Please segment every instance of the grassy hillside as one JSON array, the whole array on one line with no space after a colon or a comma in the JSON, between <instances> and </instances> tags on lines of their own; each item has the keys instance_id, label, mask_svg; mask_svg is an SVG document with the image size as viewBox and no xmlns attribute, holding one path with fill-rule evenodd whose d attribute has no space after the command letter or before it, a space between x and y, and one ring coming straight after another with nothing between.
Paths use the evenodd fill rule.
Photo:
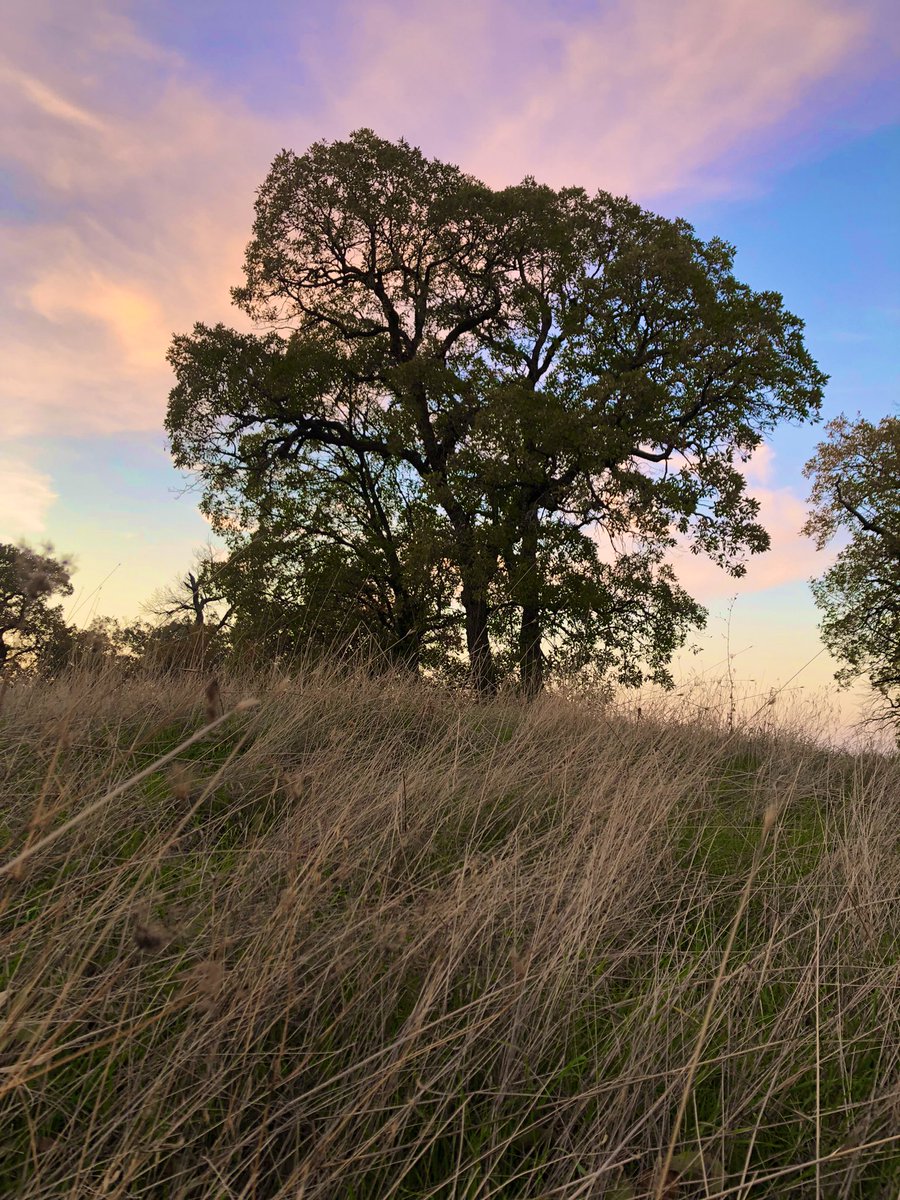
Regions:
<instances>
[{"instance_id":1,"label":"grassy hillside","mask_svg":"<svg viewBox=\"0 0 900 1200\"><path fill-rule=\"evenodd\" d=\"M27 1197L294 1198L332 1200L652 1197L885 1197L900 1194L900 766L896 760L828 752L786 732L735 732L657 715L637 720L588 699L481 704L399 680L310 672L297 679L222 680L225 709L252 695L258 699L179 750L207 719L197 682L81 680L8 693L0 725L0 862L0 1194Z\"/></svg>"}]
</instances>

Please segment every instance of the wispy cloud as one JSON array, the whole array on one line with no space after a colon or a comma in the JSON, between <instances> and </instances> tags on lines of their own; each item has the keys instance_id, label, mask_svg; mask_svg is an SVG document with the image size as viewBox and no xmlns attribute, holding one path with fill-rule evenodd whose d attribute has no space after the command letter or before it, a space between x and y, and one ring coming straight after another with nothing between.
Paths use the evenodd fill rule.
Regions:
<instances>
[{"instance_id":1,"label":"wispy cloud","mask_svg":"<svg viewBox=\"0 0 900 1200\"><path fill-rule=\"evenodd\" d=\"M861 53L871 39L873 6L844 0L718 0L660 0L581 6L567 17L558 6L507 0L471 5L425 0L414 7L397 0L368 5L349 31L353 53L337 60L319 53L307 60L329 98L328 108L347 125L364 123L447 147L475 172L492 181L509 182L531 172L554 184L581 183L648 197L676 190L722 188L732 183L716 165L723 155L794 115L812 88L846 70L862 69Z\"/></svg>"},{"instance_id":2,"label":"wispy cloud","mask_svg":"<svg viewBox=\"0 0 900 1200\"><path fill-rule=\"evenodd\" d=\"M37 537L45 532L48 513L57 497L49 477L39 470L17 459L3 455L0 459L0 540L9 541Z\"/></svg>"},{"instance_id":3,"label":"wispy cloud","mask_svg":"<svg viewBox=\"0 0 900 1200\"><path fill-rule=\"evenodd\" d=\"M6 369L2 418L10 435L158 430L170 381L164 357L170 336L198 319L213 320L230 315L228 287L236 281L252 215L253 195L278 144L271 128L238 103L210 91L186 63L141 39L126 20L99 3L87 3L72 27L68 44L44 36L53 7L37 3L16 22L14 52L18 67L0 70L0 95L9 118L0 134L0 153L13 170L24 211L8 222L2 251L0 295L6 314L0 341Z\"/></svg>"},{"instance_id":4,"label":"wispy cloud","mask_svg":"<svg viewBox=\"0 0 900 1200\"><path fill-rule=\"evenodd\" d=\"M234 319L227 288L237 281L255 193L273 155L283 144L301 148L317 136L338 136L361 124L408 137L499 184L532 172L553 182L581 182L650 198L668 190L720 186L716 165L725 153L791 115L812 87L853 67L870 32L869 5L849 0L743 0L619 3L573 8L565 18L546 3L487 0L481 5L383 0L337 7L324 44L309 36L296 47L309 81L306 109L277 117L256 115L238 88L227 88L141 31L112 0L88 0L77 6L33 0L6 22L6 59L0 66L0 92L6 117L0 132L0 149L18 198L0 257L0 300L6 311L0 342L6 377L2 414L7 435L158 430L170 381L163 354L170 335L197 320Z\"/></svg>"},{"instance_id":5,"label":"wispy cloud","mask_svg":"<svg viewBox=\"0 0 900 1200\"><path fill-rule=\"evenodd\" d=\"M26 101L31 102L38 111L54 119L103 133L104 129L103 123L93 114L73 104L40 80L9 66L4 66L0 71L0 78L18 90Z\"/></svg>"}]
</instances>

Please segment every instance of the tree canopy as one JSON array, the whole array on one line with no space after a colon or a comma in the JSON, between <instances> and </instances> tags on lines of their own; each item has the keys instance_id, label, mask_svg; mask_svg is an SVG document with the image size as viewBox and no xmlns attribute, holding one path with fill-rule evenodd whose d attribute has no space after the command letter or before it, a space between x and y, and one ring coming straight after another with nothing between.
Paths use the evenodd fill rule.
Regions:
<instances>
[{"instance_id":1,"label":"tree canopy","mask_svg":"<svg viewBox=\"0 0 900 1200\"><path fill-rule=\"evenodd\" d=\"M5 680L49 666L58 658L68 629L60 605L50 603L53 598L70 595L73 591L70 579L72 567L68 559L58 557L50 544L37 551L24 543L17 545L2 542L0 546L0 677Z\"/></svg>"},{"instance_id":2,"label":"tree canopy","mask_svg":"<svg viewBox=\"0 0 900 1200\"><path fill-rule=\"evenodd\" d=\"M804 345L802 321L786 311L778 293L753 291L732 274L734 248L719 239L701 240L687 222L659 217L626 199L525 182L498 191L402 142L390 143L363 129L348 139L280 153L258 193L254 227L235 301L261 328L256 334L200 325L173 340L169 357L177 376L166 419L175 461L202 479L205 509L235 548L248 539L281 555L293 532L300 592L328 561L359 580L354 594L413 665L440 647L452 656L453 627L461 625L474 685L490 692L505 664L515 668L526 691L539 690L549 669L588 665L624 682L667 681L670 655L705 614L679 585L665 558L679 541L737 576L769 542L739 467L780 420L807 420L817 413L825 380Z\"/></svg>"},{"instance_id":3,"label":"tree canopy","mask_svg":"<svg viewBox=\"0 0 900 1200\"><path fill-rule=\"evenodd\" d=\"M823 616L820 628L825 643L842 664L837 676L844 685L864 676L885 703L885 712L895 721L900 715L900 417L888 416L876 424L862 418L852 422L842 415L827 425L827 440L820 444L804 470L812 482L810 517L804 529L822 548L841 534L847 539L833 564L811 587Z\"/></svg>"}]
</instances>

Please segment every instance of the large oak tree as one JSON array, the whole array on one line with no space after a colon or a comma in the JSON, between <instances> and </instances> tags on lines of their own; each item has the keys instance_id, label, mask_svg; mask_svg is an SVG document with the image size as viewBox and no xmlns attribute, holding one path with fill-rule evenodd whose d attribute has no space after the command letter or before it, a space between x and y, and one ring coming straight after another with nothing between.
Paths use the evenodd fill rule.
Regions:
<instances>
[{"instance_id":1,"label":"large oak tree","mask_svg":"<svg viewBox=\"0 0 900 1200\"><path fill-rule=\"evenodd\" d=\"M774 292L756 292L734 278L733 248L717 238L704 243L686 222L653 215L626 199L571 188L556 191L529 181L497 191L402 142L390 143L363 129L348 139L279 154L259 192L244 284L233 292L236 303L265 329L256 336L200 326L175 339L169 355L177 376L166 421L177 463L200 473L223 529L235 515L215 506L224 496L255 489L289 463L307 474L333 470L341 455L365 463L374 477L405 481L432 516L435 558L400 572L418 595L429 594L417 573L448 564L456 580L473 680L482 692L496 686L498 645L515 659L526 691L541 688L548 659L562 662L574 643L576 660L601 662L631 683L649 675L664 681L669 653L703 614L666 567L666 552L680 539L739 575L746 556L769 545L739 466L779 420L805 420L817 412L824 380L803 343L802 326Z\"/></svg>"}]
</instances>

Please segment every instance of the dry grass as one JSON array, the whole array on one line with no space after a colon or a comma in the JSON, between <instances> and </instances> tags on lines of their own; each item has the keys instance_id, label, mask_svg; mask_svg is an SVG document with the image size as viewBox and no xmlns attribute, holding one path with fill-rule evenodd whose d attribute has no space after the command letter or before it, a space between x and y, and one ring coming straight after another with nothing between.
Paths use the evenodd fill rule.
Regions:
<instances>
[{"instance_id":1,"label":"dry grass","mask_svg":"<svg viewBox=\"0 0 900 1200\"><path fill-rule=\"evenodd\" d=\"M590 701L548 697L528 707L503 699L486 706L403 681L318 670L294 680L223 678L212 700L197 683L86 678L8 694L0 734L0 783L8 869L0 879L0 1194L25 1197L346 1198L654 1197L884 1197L900 1193L900 930L897 759L824 750L788 730L738 731L660 712L637 719ZM259 705L226 714L251 693ZM176 751L210 719L204 738Z\"/></svg>"}]
</instances>

